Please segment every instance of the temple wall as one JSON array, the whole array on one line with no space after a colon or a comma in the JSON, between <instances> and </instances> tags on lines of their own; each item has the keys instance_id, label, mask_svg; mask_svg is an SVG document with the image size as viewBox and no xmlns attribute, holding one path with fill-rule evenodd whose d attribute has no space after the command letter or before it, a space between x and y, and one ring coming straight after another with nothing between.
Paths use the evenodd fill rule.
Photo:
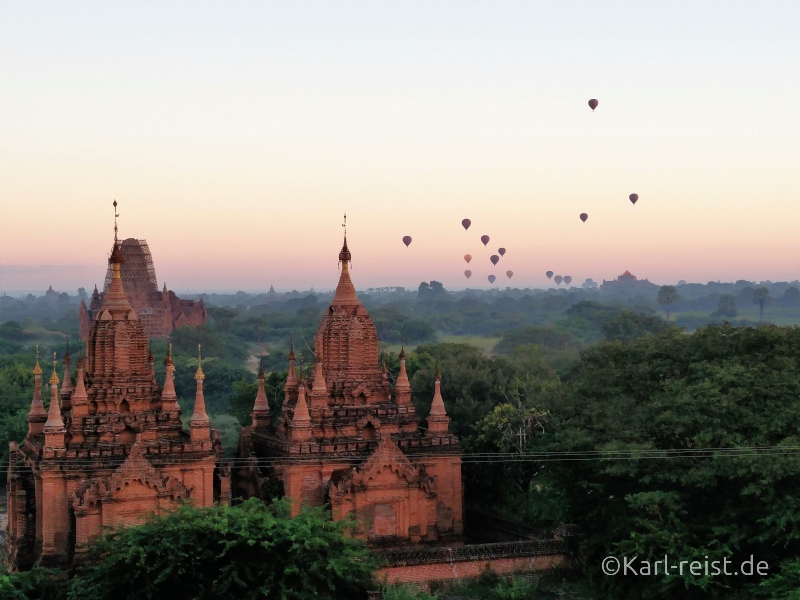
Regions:
<instances>
[{"instance_id":1,"label":"temple wall","mask_svg":"<svg viewBox=\"0 0 800 600\"><path fill-rule=\"evenodd\" d=\"M463 493L461 469L461 459L459 455L442 455L434 458L426 458L423 462L429 475L434 476L437 482L437 493L436 524L440 533L460 535L463 531Z\"/></svg>"},{"instance_id":2,"label":"temple wall","mask_svg":"<svg viewBox=\"0 0 800 600\"><path fill-rule=\"evenodd\" d=\"M550 554L527 557L514 557L466 560L457 562L440 561L423 564L391 566L380 567L374 577L379 581L385 581L389 584L409 584L429 590L431 582L442 581L456 582L462 580L477 579L488 571L500 575L526 574L561 567L565 567L570 563L566 554Z\"/></svg>"}]
</instances>

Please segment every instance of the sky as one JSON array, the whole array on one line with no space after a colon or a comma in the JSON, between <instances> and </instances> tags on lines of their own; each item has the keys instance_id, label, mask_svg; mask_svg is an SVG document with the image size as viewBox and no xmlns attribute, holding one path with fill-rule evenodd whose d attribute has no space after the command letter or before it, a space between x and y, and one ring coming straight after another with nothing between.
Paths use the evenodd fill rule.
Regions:
<instances>
[{"instance_id":1,"label":"sky","mask_svg":"<svg viewBox=\"0 0 800 600\"><path fill-rule=\"evenodd\" d=\"M334 288L345 211L356 287L411 286L434 279L452 288L488 286L488 274L513 287L547 286L545 271L602 282L627 270L658 283L752 280L786 281L800 278L800 55L798 2L501 2L244 2L2 2L0 23L0 292L66 290L102 284L113 236L113 199L118 201L120 236L148 240L160 287L199 291ZM508 251L495 268L488 259L501 246ZM600 101L594 113L586 104L591 97ZM463 217L473 220L468 232L461 227Z\"/></svg>"}]
</instances>

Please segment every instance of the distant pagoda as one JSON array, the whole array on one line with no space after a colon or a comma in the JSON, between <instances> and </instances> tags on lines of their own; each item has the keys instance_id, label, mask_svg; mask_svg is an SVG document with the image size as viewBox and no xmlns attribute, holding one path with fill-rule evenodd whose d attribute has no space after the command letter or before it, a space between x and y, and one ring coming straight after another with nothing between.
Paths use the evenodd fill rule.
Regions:
<instances>
[{"instance_id":1,"label":"distant pagoda","mask_svg":"<svg viewBox=\"0 0 800 600\"><path fill-rule=\"evenodd\" d=\"M147 241L128 238L119 243L119 250L124 260L121 269L121 278L125 294L150 338L167 338L175 328L186 326L199 326L207 321L207 313L203 300L196 301L180 299L164 285L162 291L158 290L156 275L152 258ZM88 333L95 315L102 306L103 296L109 292L113 277L111 265L109 264L102 294L95 285L88 310L84 301L81 301L80 314L81 335L85 337Z\"/></svg>"}]
</instances>

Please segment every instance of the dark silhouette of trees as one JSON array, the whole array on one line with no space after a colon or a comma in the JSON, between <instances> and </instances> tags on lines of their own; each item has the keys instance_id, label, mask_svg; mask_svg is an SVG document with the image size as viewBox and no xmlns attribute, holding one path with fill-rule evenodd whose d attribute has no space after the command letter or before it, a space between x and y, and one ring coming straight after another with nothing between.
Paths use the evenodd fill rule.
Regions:
<instances>
[{"instance_id":1,"label":"dark silhouette of trees","mask_svg":"<svg viewBox=\"0 0 800 600\"><path fill-rule=\"evenodd\" d=\"M658 304L664 307L667 321L669 321L671 309L677 303L679 298L675 286L665 285L660 288L657 298Z\"/></svg>"},{"instance_id":2,"label":"dark silhouette of trees","mask_svg":"<svg viewBox=\"0 0 800 600\"><path fill-rule=\"evenodd\" d=\"M763 318L765 305L769 303L771 299L770 296L769 291L766 287L762 287L756 288L753 293L753 303L759 305L760 316L759 321L763 323Z\"/></svg>"},{"instance_id":3,"label":"dark silhouette of trees","mask_svg":"<svg viewBox=\"0 0 800 600\"><path fill-rule=\"evenodd\" d=\"M716 311L711 316L730 317L736 317L738 312L735 297L731 294L724 294L719 297L718 304Z\"/></svg>"}]
</instances>

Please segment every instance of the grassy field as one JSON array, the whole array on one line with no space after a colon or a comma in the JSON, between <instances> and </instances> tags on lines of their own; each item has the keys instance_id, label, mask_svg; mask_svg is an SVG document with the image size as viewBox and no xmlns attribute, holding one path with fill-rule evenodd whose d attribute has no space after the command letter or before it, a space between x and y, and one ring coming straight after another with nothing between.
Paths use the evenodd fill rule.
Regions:
<instances>
[{"instance_id":1,"label":"grassy field","mask_svg":"<svg viewBox=\"0 0 800 600\"><path fill-rule=\"evenodd\" d=\"M440 333L437 337L439 343L455 343L468 344L476 347L487 354L491 354L492 350L496 344L500 341L500 337L494 336L462 335L449 335ZM399 353L400 349L400 344L392 344L388 346L388 351L394 353ZM417 345L410 345L406 344L406 351L413 351Z\"/></svg>"}]
</instances>

